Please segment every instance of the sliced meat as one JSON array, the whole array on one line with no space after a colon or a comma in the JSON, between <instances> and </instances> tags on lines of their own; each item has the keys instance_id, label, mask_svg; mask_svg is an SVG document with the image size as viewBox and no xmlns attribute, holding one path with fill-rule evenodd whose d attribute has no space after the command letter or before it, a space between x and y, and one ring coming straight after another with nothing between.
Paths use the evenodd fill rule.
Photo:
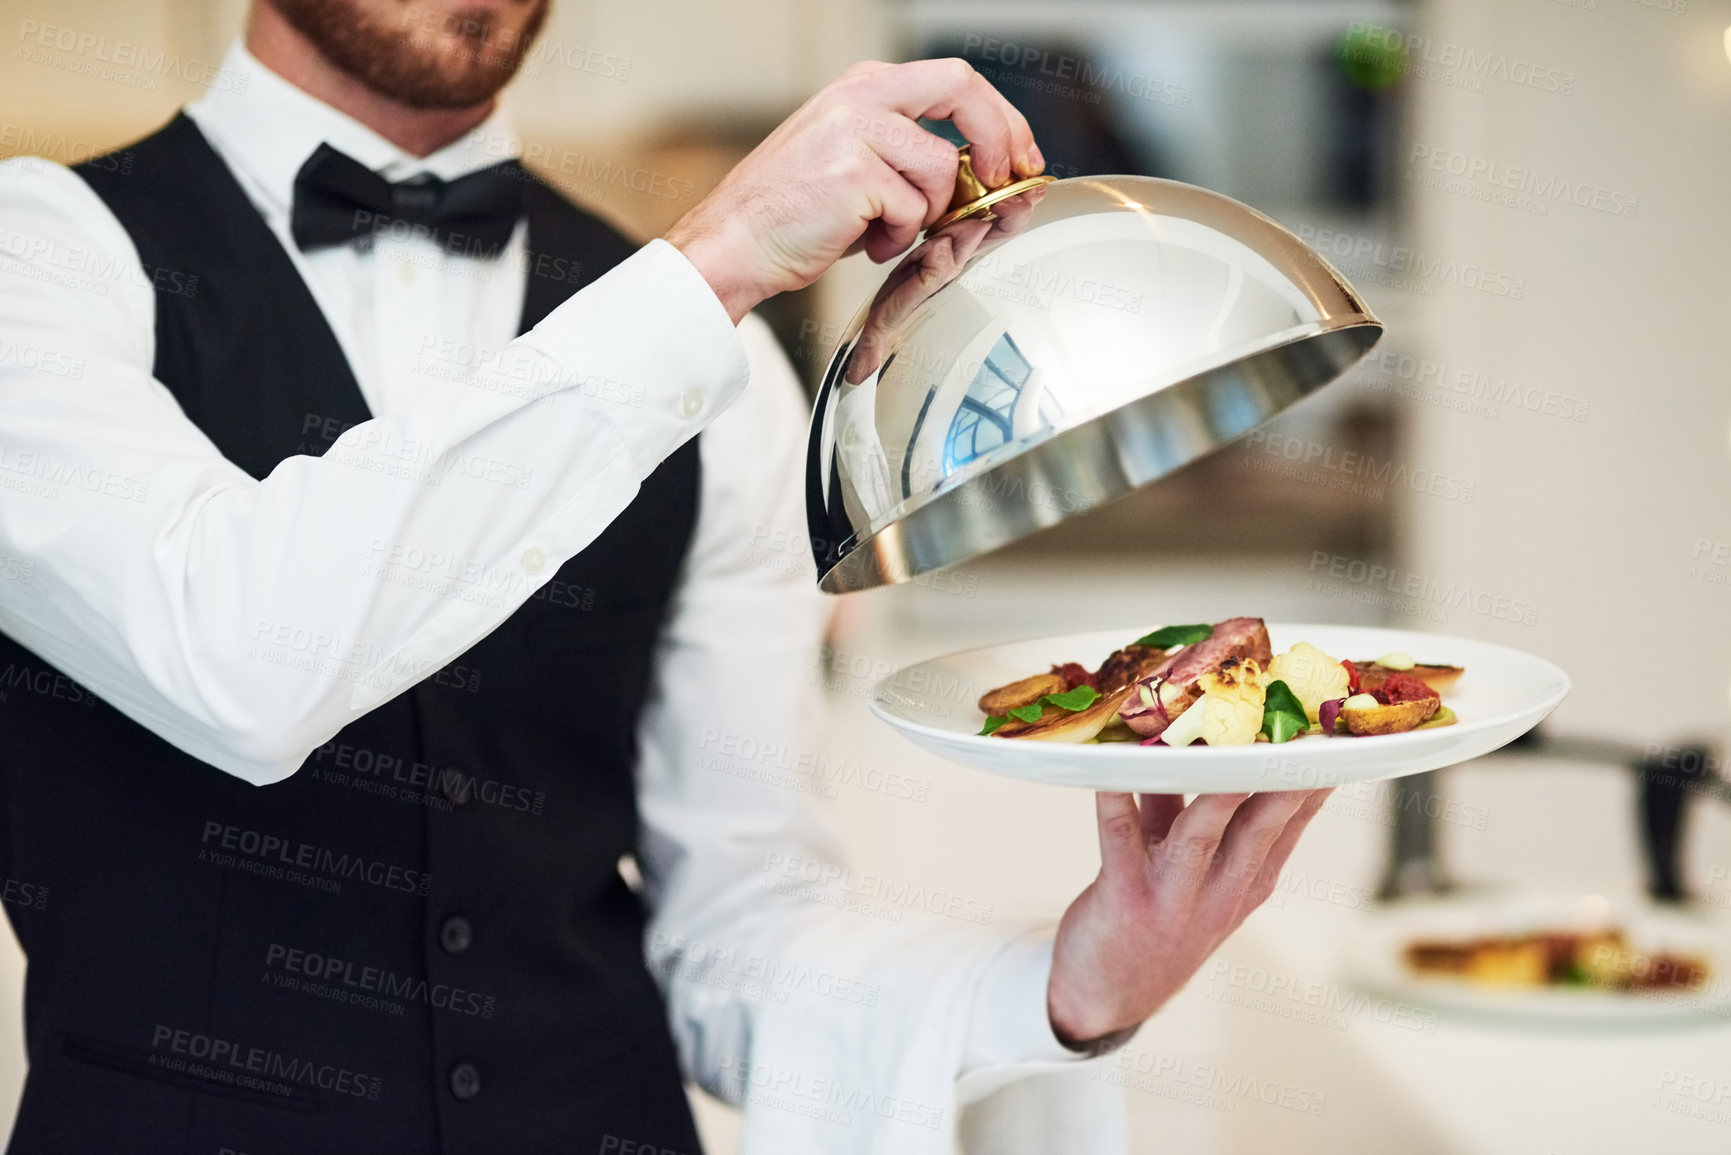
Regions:
<instances>
[{"instance_id":1,"label":"sliced meat","mask_svg":"<svg viewBox=\"0 0 1731 1155\"><path fill-rule=\"evenodd\" d=\"M1263 619L1246 617L1229 619L1215 625L1209 638L1182 649L1154 673L1180 685L1189 685L1204 673L1214 669L1229 658L1252 658L1264 666L1272 660L1272 650Z\"/></svg>"},{"instance_id":2,"label":"sliced meat","mask_svg":"<svg viewBox=\"0 0 1731 1155\"><path fill-rule=\"evenodd\" d=\"M1157 669L1166 660L1166 650L1133 644L1116 651L1106 659L1100 668L1092 677L1092 684L1105 695L1128 686Z\"/></svg>"},{"instance_id":3,"label":"sliced meat","mask_svg":"<svg viewBox=\"0 0 1731 1155\"><path fill-rule=\"evenodd\" d=\"M1254 659L1265 668L1272 659L1271 645L1262 618L1234 618L1215 624L1208 639L1183 648L1141 678L1119 714L1130 727L1145 738L1155 736L1202 695L1197 680L1232 659Z\"/></svg>"}]
</instances>

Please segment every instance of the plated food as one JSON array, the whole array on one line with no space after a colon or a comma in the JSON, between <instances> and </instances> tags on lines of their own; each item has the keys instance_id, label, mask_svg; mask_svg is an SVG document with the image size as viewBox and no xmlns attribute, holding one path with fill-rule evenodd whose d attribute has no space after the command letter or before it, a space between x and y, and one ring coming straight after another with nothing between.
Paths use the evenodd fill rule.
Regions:
<instances>
[{"instance_id":1,"label":"plated food","mask_svg":"<svg viewBox=\"0 0 1731 1155\"><path fill-rule=\"evenodd\" d=\"M1113 651L1095 671L1071 661L987 691L976 703L986 717L981 736L1065 743L1139 743L1144 746L1240 746L1263 742L1278 744L1311 735L1368 736L1453 724L1457 717L1441 700L1465 672L1460 666L1417 663L1402 651L1367 660L1338 659L1304 640L1275 655L1263 619L1240 617L1213 624L1166 626Z\"/></svg>"},{"instance_id":2,"label":"plated food","mask_svg":"<svg viewBox=\"0 0 1731 1155\"><path fill-rule=\"evenodd\" d=\"M1542 657L1479 640L1390 628L1268 621L1270 663L1302 642L1335 659L1352 659L1363 690L1402 672L1436 678L1441 703L1432 721L1405 732L1361 740L1340 735L1325 738L1306 721L1304 741L1255 740L1245 745L1212 747L1201 740L1176 748L1169 734L1154 748L1139 745L1146 737L1104 718L1094 740L1005 740L980 734L986 716L1009 718L1013 708L1024 712L1016 721L1046 720L1046 702L1036 712L1003 699L987 716L977 706L983 695L1037 675L1051 675L1054 660L1083 662L1090 677L1143 636L1144 624L1004 642L932 657L900 667L875 684L869 706L872 714L914 745L943 759L1007 778L1092 790L1195 794L1301 789L1395 778L1457 764L1492 752L1538 724L1565 698L1571 685L1566 673ZM1358 659L1376 655L1399 662L1400 653L1464 670L1451 685L1419 665L1405 672ZM1042 687L1040 699L1070 683L1063 672ZM1147 648L1166 651L1160 662L1185 653L1173 642ZM1289 673L1288 688L1302 694L1301 679ZM1270 691L1264 686L1265 715Z\"/></svg>"},{"instance_id":3,"label":"plated food","mask_svg":"<svg viewBox=\"0 0 1731 1155\"><path fill-rule=\"evenodd\" d=\"M1548 988L1584 988L1627 993L1701 990L1713 975L1705 957L1663 950L1642 952L1632 949L1628 936L1617 927L1586 931L1559 931L1477 936L1469 939L1417 938L1407 944L1403 961L1416 978L1454 980L1490 987L1531 989Z\"/></svg>"},{"instance_id":4,"label":"plated food","mask_svg":"<svg viewBox=\"0 0 1731 1155\"><path fill-rule=\"evenodd\" d=\"M1731 916L1713 909L1683 908L1638 897L1516 888L1467 887L1444 895L1408 898L1368 908L1340 944L1338 966L1346 983L1405 1004L1513 1027L1569 1023L1570 1029L1727 1020L1731 1013Z\"/></svg>"}]
</instances>

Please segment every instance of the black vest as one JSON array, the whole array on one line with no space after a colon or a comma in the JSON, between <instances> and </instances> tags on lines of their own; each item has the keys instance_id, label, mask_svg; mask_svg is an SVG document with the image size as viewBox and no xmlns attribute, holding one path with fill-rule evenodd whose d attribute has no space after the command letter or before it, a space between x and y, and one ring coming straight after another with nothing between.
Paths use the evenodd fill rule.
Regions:
<instances>
[{"instance_id":1,"label":"black vest","mask_svg":"<svg viewBox=\"0 0 1731 1155\"><path fill-rule=\"evenodd\" d=\"M634 730L650 685L653 650L697 516L698 456L693 441L660 466L625 513L501 626L454 662L352 724L281 784L256 788L174 749L9 639L0 638L0 799L8 831L0 847L4 907L29 958L25 1016L30 1069L11 1149L16 1152L183 1152L201 1155L598 1152L636 1143L692 1155L699 1152L659 994L642 961L645 910L616 867L637 845ZM78 170L127 229L158 292L155 375L226 457L260 479L288 455L324 453L342 430L371 416L336 340L282 247L193 123L183 116L132 148L128 171L98 160ZM617 234L536 181L531 187L525 328L634 250Z\"/></svg>"}]
</instances>

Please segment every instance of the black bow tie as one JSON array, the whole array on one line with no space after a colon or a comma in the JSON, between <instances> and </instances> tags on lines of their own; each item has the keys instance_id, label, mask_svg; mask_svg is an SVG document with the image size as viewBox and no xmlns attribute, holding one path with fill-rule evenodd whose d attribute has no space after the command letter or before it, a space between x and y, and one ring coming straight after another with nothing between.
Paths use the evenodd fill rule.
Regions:
<instances>
[{"instance_id":1,"label":"black bow tie","mask_svg":"<svg viewBox=\"0 0 1731 1155\"><path fill-rule=\"evenodd\" d=\"M451 253L491 257L508 241L516 223L524 212L529 175L515 159L448 181L425 175L394 184L345 154L322 143L296 174L290 231L302 251L341 244L378 233L408 236L428 236Z\"/></svg>"}]
</instances>

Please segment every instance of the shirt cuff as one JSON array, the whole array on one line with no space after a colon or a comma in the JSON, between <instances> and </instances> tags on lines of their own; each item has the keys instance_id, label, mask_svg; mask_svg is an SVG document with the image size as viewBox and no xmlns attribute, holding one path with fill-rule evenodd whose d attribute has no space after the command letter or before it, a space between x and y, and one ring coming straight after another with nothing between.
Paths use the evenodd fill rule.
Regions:
<instances>
[{"instance_id":1,"label":"shirt cuff","mask_svg":"<svg viewBox=\"0 0 1731 1155\"><path fill-rule=\"evenodd\" d=\"M735 326L707 281L675 246L656 238L553 311L521 340L562 368L556 384L589 400L609 402L599 406L616 428L639 480L646 479L667 456L696 434L733 401L749 379L749 361ZM585 363L574 365L568 351L579 348L585 351ZM597 342L599 333L624 335L624 341Z\"/></svg>"},{"instance_id":2,"label":"shirt cuff","mask_svg":"<svg viewBox=\"0 0 1731 1155\"><path fill-rule=\"evenodd\" d=\"M1062 1045L1053 1032L1047 1012L1047 989L1051 972L1055 931L1051 927L1026 931L1010 943L989 964L976 988L963 1064L964 1078L995 1069L1041 1064L1070 1064L1087 1057Z\"/></svg>"}]
</instances>

